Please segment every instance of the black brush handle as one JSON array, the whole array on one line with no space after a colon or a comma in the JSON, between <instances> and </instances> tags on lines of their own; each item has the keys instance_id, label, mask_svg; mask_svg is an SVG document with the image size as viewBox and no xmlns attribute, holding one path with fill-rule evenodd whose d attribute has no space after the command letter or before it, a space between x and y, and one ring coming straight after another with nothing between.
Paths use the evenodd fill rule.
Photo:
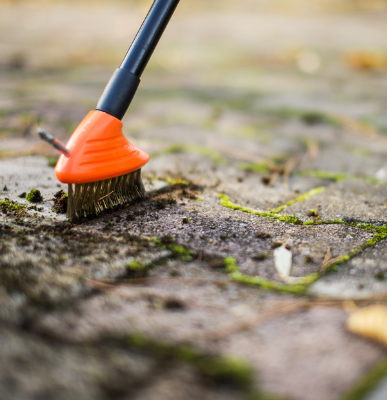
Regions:
<instances>
[{"instance_id":1,"label":"black brush handle","mask_svg":"<svg viewBox=\"0 0 387 400\"><path fill-rule=\"evenodd\" d=\"M125 114L135 94L140 83L140 78L152 55L180 0L155 0L150 10L132 44L119 68L114 73L103 93L97 105L97 110L103 111L121 120Z\"/></svg>"}]
</instances>

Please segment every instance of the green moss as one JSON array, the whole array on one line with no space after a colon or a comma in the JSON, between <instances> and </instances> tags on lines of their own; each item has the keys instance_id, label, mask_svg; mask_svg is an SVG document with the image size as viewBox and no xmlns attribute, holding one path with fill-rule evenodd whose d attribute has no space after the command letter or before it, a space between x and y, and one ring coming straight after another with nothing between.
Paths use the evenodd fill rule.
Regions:
<instances>
[{"instance_id":1,"label":"green moss","mask_svg":"<svg viewBox=\"0 0 387 400\"><path fill-rule=\"evenodd\" d=\"M381 228L379 227L376 227L371 224L363 223L351 223L350 225L357 228L369 231L377 231ZM386 231L387 233L387 229L386 227L382 227L382 229Z\"/></svg>"},{"instance_id":2,"label":"green moss","mask_svg":"<svg viewBox=\"0 0 387 400\"><path fill-rule=\"evenodd\" d=\"M263 162L264 163L244 163L239 165L239 169L243 171L254 172L261 174L267 174L271 172L271 168L267 164Z\"/></svg>"},{"instance_id":3,"label":"green moss","mask_svg":"<svg viewBox=\"0 0 387 400\"><path fill-rule=\"evenodd\" d=\"M225 268L226 272L230 273L230 274L239 272L239 267L238 269L237 263L235 259L230 257L228 257L224 259Z\"/></svg>"},{"instance_id":4,"label":"green moss","mask_svg":"<svg viewBox=\"0 0 387 400\"><path fill-rule=\"evenodd\" d=\"M148 240L156 244L159 248L169 250L171 251L173 257L177 258L183 261L190 261L196 254L195 252L175 243L173 243L173 237L167 239L166 241L166 237L160 238L162 239L153 237Z\"/></svg>"},{"instance_id":5,"label":"green moss","mask_svg":"<svg viewBox=\"0 0 387 400\"><path fill-rule=\"evenodd\" d=\"M204 377L216 384L221 383L230 383L239 388L248 389L252 386L253 380L253 370L249 364L243 360L229 357L225 358L214 358L204 357L206 358L198 359L195 363L197 368Z\"/></svg>"},{"instance_id":6,"label":"green moss","mask_svg":"<svg viewBox=\"0 0 387 400\"><path fill-rule=\"evenodd\" d=\"M46 157L48 164L49 167L53 167L53 169L56 165L58 161L58 158L60 157L47 156Z\"/></svg>"},{"instance_id":7,"label":"green moss","mask_svg":"<svg viewBox=\"0 0 387 400\"><path fill-rule=\"evenodd\" d=\"M143 263L135 261L133 261L126 264L127 269L135 271L141 271L145 269L145 267Z\"/></svg>"},{"instance_id":8,"label":"green moss","mask_svg":"<svg viewBox=\"0 0 387 400\"><path fill-rule=\"evenodd\" d=\"M263 289L295 294L302 295L306 294L308 289L306 285L287 285L268 280L255 275L254 277L244 275L239 272L235 272L230 275L230 278L236 282L248 285L261 287ZM316 280L314 278L313 282Z\"/></svg>"},{"instance_id":9,"label":"green moss","mask_svg":"<svg viewBox=\"0 0 387 400\"><path fill-rule=\"evenodd\" d=\"M235 259L230 257L224 258L225 269L231 279L239 283L255 286L258 286L264 289L296 294L306 294L308 288L304 285L309 285L314 282L319 278L319 274L312 274L301 279L301 284L294 285L290 285L282 284L269 280L256 276L248 276L241 273L239 268Z\"/></svg>"},{"instance_id":10,"label":"green moss","mask_svg":"<svg viewBox=\"0 0 387 400\"><path fill-rule=\"evenodd\" d=\"M161 179L168 183L169 185L174 186L188 186L189 184L188 182L182 179L166 178L165 179Z\"/></svg>"},{"instance_id":11,"label":"green moss","mask_svg":"<svg viewBox=\"0 0 387 400\"><path fill-rule=\"evenodd\" d=\"M195 254L196 253L190 250L189 250L184 247L183 246L172 243L173 244L166 244L165 247L172 252L173 256L183 261L188 261L192 260L192 259Z\"/></svg>"},{"instance_id":12,"label":"green moss","mask_svg":"<svg viewBox=\"0 0 387 400\"><path fill-rule=\"evenodd\" d=\"M338 400L360 400L364 399L367 395L371 393L380 382L387 377L387 359L385 359L373 368L350 389L343 395Z\"/></svg>"},{"instance_id":13,"label":"green moss","mask_svg":"<svg viewBox=\"0 0 387 400\"><path fill-rule=\"evenodd\" d=\"M372 239L367 240L366 242L350 251L347 255L344 255L337 260L334 265L331 265L326 271L337 270L339 265L344 263L363 252L366 248L373 247L375 244L384 239L387 238L387 227L377 227L370 224L356 223L347 223L341 220L334 220L332 221L320 221L316 223L311 223L316 225L323 224L340 224L355 227L363 230L376 232ZM304 225L312 225L310 224L304 223Z\"/></svg>"},{"instance_id":14,"label":"green moss","mask_svg":"<svg viewBox=\"0 0 387 400\"><path fill-rule=\"evenodd\" d=\"M326 225L335 224L346 225L346 224L343 220L339 219L335 219L337 220L329 220L323 221L325 220L311 221L306 221L302 224L306 226L311 225Z\"/></svg>"},{"instance_id":15,"label":"green moss","mask_svg":"<svg viewBox=\"0 0 387 400\"><path fill-rule=\"evenodd\" d=\"M5 200L0 200L0 208L4 210L15 211L25 211L26 207L25 205L19 204L13 201Z\"/></svg>"},{"instance_id":16,"label":"green moss","mask_svg":"<svg viewBox=\"0 0 387 400\"><path fill-rule=\"evenodd\" d=\"M142 262L138 261L133 261L126 264L127 272L129 278L143 278L147 276L148 274L148 269Z\"/></svg>"},{"instance_id":17,"label":"green moss","mask_svg":"<svg viewBox=\"0 0 387 400\"><path fill-rule=\"evenodd\" d=\"M157 157L163 155L181 153L192 153L201 155L209 158L213 160L217 164L224 164L225 161L221 154L207 147L190 144L175 144L162 151L155 153L151 154L152 157Z\"/></svg>"},{"instance_id":18,"label":"green moss","mask_svg":"<svg viewBox=\"0 0 387 400\"><path fill-rule=\"evenodd\" d=\"M317 281L319 278L320 280L321 275L317 273L312 273L314 274L310 274L304 277L297 278L297 285L310 285Z\"/></svg>"},{"instance_id":19,"label":"green moss","mask_svg":"<svg viewBox=\"0 0 387 400\"><path fill-rule=\"evenodd\" d=\"M278 220L286 223L290 223L298 225L302 225L302 221L298 218L293 216L277 214L272 212L262 212L256 211L246 207L236 204L232 203L228 196L224 194L219 194L220 204L225 207L230 209L240 211L251 214Z\"/></svg>"},{"instance_id":20,"label":"green moss","mask_svg":"<svg viewBox=\"0 0 387 400\"><path fill-rule=\"evenodd\" d=\"M271 217L283 222L298 225L302 225L303 223L303 221L296 217L288 215L274 214L272 214Z\"/></svg>"},{"instance_id":21,"label":"green moss","mask_svg":"<svg viewBox=\"0 0 387 400\"><path fill-rule=\"evenodd\" d=\"M272 210L270 211L273 213L278 213L280 212L287 207L291 206L297 203L303 202L308 199L317 195L325 191L327 189L324 187L317 187L298 197L286 203L286 204Z\"/></svg>"},{"instance_id":22,"label":"green moss","mask_svg":"<svg viewBox=\"0 0 387 400\"><path fill-rule=\"evenodd\" d=\"M227 208L234 210L236 210L255 215L269 217L271 216L271 213L259 212L246 207L244 207L240 205L232 203L230 199L227 195L223 194L219 194L220 202L221 205Z\"/></svg>"},{"instance_id":23,"label":"green moss","mask_svg":"<svg viewBox=\"0 0 387 400\"><path fill-rule=\"evenodd\" d=\"M171 360L175 359L189 364L196 369L198 373L208 381L215 385L224 383L232 385L243 392L247 398L262 398L254 388L254 373L252 367L245 361L237 358L225 357L215 357L204 354L194 348L178 345L164 341L149 338L139 333L135 333L128 336L125 340L126 345L155 355L156 357Z\"/></svg>"},{"instance_id":24,"label":"green moss","mask_svg":"<svg viewBox=\"0 0 387 400\"><path fill-rule=\"evenodd\" d=\"M197 350L187 346L179 346L174 352L177 358L185 362L193 362L197 360L200 356L200 355Z\"/></svg>"},{"instance_id":25,"label":"green moss","mask_svg":"<svg viewBox=\"0 0 387 400\"><path fill-rule=\"evenodd\" d=\"M43 200L43 198L40 191L36 189L32 189L26 196L26 200L30 202L42 202Z\"/></svg>"}]
</instances>

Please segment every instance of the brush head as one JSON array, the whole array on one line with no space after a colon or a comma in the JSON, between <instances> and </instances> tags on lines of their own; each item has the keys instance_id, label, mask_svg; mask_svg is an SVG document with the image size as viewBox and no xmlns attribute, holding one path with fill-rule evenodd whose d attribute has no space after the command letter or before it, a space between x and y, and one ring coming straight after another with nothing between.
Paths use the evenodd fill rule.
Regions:
<instances>
[{"instance_id":1,"label":"brush head","mask_svg":"<svg viewBox=\"0 0 387 400\"><path fill-rule=\"evenodd\" d=\"M87 115L74 132L66 146L70 154L60 156L54 172L61 183L68 183L68 195L67 216L72 221L96 216L106 210L116 208L144 196L145 192L141 179L141 169L149 160L149 155L131 144L124 136L122 130L122 121L104 112L96 110Z\"/></svg>"},{"instance_id":2,"label":"brush head","mask_svg":"<svg viewBox=\"0 0 387 400\"><path fill-rule=\"evenodd\" d=\"M118 177L101 181L75 185L69 184L68 189L67 218L72 221L76 221L84 218L88 218L97 216L106 210L112 210L129 203L137 199L142 198L145 194L145 190L141 178L141 169L134 172Z\"/></svg>"},{"instance_id":3,"label":"brush head","mask_svg":"<svg viewBox=\"0 0 387 400\"><path fill-rule=\"evenodd\" d=\"M122 122L118 119L102 111L94 110L87 115L74 132L66 146L70 153L69 156L61 155L56 166L55 171L57 177L62 183L73 184L83 184L92 182L96 182L122 176L135 171L143 167L149 161L150 156L130 143L125 137L122 131Z\"/></svg>"}]
</instances>

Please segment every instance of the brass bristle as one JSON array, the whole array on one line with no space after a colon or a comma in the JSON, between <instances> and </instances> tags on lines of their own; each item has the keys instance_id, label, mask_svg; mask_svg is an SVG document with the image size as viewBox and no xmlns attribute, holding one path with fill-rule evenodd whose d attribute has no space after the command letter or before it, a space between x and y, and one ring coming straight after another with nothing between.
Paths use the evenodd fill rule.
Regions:
<instances>
[{"instance_id":1,"label":"brass bristle","mask_svg":"<svg viewBox=\"0 0 387 400\"><path fill-rule=\"evenodd\" d=\"M91 217L96 216L105 210L113 209L118 206L126 204L136 199L143 197L145 192L141 177L141 169L122 176L100 181L82 184L68 184L68 194L67 217L72 221L78 220L85 217Z\"/></svg>"}]
</instances>

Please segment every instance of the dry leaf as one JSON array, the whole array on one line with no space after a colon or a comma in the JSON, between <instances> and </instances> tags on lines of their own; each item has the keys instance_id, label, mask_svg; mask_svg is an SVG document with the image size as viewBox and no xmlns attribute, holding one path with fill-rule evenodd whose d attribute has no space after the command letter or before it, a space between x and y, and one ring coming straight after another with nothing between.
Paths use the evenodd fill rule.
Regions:
<instances>
[{"instance_id":1,"label":"dry leaf","mask_svg":"<svg viewBox=\"0 0 387 400\"><path fill-rule=\"evenodd\" d=\"M347 329L353 333L375 340L387 346L387 306L379 305L374 305L354 311L349 317L346 324Z\"/></svg>"},{"instance_id":2,"label":"dry leaf","mask_svg":"<svg viewBox=\"0 0 387 400\"><path fill-rule=\"evenodd\" d=\"M387 58L385 53L377 51L362 51L350 53L345 56L345 60L348 66L353 69L365 71L369 71L382 70L387 67Z\"/></svg>"},{"instance_id":3,"label":"dry leaf","mask_svg":"<svg viewBox=\"0 0 387 400\"><path fill-rule=\"evenodd\" d=\"M275 266L281 278L285 279L289 277L290 275L292 264L292 253L283 246L281 246L274 251L274 258Z\"/></svg>"}]
</instances>

